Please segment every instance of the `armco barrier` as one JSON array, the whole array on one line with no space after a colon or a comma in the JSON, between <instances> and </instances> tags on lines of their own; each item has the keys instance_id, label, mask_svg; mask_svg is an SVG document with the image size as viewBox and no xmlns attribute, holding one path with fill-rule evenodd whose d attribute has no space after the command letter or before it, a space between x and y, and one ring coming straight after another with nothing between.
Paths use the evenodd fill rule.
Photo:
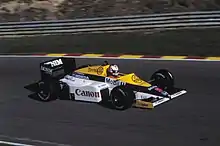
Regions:
<instances>
[{"instance_id":1,"label":"armco barrier","mask_svg":"<svg viewBox=\"0 0 220 146\"><path fill-rule=\"evenodd\" d=\"M85 19L65 20L38 21L24 22L18 22L0 23L0 36L38 35L47 34L70 33L89 33L100 32L102 33L110 31L117 31L138 30L145 29L149 30L156 29L175 29L189 27L207 27L220 26L220 11L209 11L205 12L191 12L175 13L157 14L145 15L123 16L111 17L89 18Z\"/></svg>"}]
</instances>

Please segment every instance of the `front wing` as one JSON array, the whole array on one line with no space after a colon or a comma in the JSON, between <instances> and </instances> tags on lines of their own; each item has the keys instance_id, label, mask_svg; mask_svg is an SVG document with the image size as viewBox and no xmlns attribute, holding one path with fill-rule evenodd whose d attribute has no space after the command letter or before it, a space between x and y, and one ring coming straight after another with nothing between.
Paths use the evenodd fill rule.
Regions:
<instances>
[{"instance_id":1,"label":"front wing","mask_svg":"<svg viewBox=\"0 0 220 146\"><path fill-rule=\"evenodd\" d=\"M170 96L169 98L167 97L154 98L154 97L146 99L140 99L139 101L139 99L135 101L136 102L132 105L135 107L141 108L145 108L152 109L161 104L171 100L184 94L188 92L187 91L183 89L176 88L172 91L170 91Z\"/></svg>"}]
</instances>

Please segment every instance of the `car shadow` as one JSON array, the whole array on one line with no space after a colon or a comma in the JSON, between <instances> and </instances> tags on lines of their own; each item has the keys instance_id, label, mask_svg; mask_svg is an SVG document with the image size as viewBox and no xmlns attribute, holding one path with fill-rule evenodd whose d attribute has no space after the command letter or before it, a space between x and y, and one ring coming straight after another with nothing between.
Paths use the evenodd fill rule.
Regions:
<instances>
[{"instance_id":1,"label":"car shadow","mask_svg":"<svg viewBox=\"0 0 220 146\"><path fill-rule=\"evenodd\" d=\"M70 102L78 102L91 103L91 102L82 101L78 101L67 99L56 99L48 101L44 101L40 99L36 93L34 93L29 95L28 94L28 98L31 98L29 99L34 100L40 102L44 102L44 103L48 102L52 102L58 100L66 100L67 101L68 100ZM100 106L104 108L115 110L111 104L112 103L104 103L100 102L102 103L94 103L95 105Z\"/></svg>"},{"instance_id":2,"label":"car shadow","mask_svg":"<svg viewBox=\"0 0 220 146\"><path fill-rule=\"evenodd\" d=\"M32 92L35 92L37 88L37 83L33 83L31 84L25 85L24 88ZM28 95L28 98L38 101L43 102L37 95L36 93L31 93L33 94Z\"/></svg>"},{"instance_id":3,"label":"car shadow","mask_svg":"<svg viewBox=\"0 0 220 146\"><path fill-rule=\"evenodd\" d=\"M110 101L109 103L105 103L99 102L101 103L97 103L98 105L104 108L115 110L117 110L111 105Z\"/></svg>"},{"instance_id":4,"label":"car shadow","mask_svg":"<svg viewBox=\"0 0 220 146\"><path fill-rule=\"evenodd\" d=\"M39 98L36 92L38 89L38 84L36 83L30 83L32 84L25 85L24 88L31 92L33 92L33 93L28 95L28 99L29 98L33 100L35 100L41 102L48 102L50 101L45 101ZM49 100L52 101L54 100Z\"/></svg>"}]
</instances>

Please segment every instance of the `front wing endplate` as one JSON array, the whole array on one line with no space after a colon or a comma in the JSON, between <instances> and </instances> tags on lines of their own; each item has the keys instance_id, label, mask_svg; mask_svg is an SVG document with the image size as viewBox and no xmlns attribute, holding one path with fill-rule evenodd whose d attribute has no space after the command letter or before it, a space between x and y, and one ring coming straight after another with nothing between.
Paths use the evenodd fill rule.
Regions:
<instances>
[{"instance_id":1,"label":"front wing endplate","mask_svg":"<svg viewBox=\"0 0 220 146\"><path fill-rule=\"evenodd\" d=\"M145 108L152 109L161 104L171 100L188 92L186 90L182 90L176 93L172 94L170 98L165 98L167 97L157 99L157 100L148 101L144 100L136 100L134 104L132 105L135 107L141 108Z\"/></svg>"}]
</instances>

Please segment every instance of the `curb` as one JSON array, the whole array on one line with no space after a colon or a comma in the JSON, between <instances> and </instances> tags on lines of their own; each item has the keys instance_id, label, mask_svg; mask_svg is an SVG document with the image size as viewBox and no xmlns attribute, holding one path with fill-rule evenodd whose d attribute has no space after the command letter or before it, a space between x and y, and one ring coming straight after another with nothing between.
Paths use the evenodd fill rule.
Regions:
<instances>
[{"instance_id":1,"label":"curb","mask_svg":"<svg viewBox=\"0 0 220 146\"><path fill-rule=\"evenodd\" d=\"M199 60L216 61L220 61L220 57L211 57L193 56L159 56L141 55L121 54L102 54L78 53L38 53L34 54L30 53L14 53L10 54L0 54L0 57L37 57L69 57L86 58L109 58L118 59L146 59L163 60Z\"/></svg>"}]
</instances>

